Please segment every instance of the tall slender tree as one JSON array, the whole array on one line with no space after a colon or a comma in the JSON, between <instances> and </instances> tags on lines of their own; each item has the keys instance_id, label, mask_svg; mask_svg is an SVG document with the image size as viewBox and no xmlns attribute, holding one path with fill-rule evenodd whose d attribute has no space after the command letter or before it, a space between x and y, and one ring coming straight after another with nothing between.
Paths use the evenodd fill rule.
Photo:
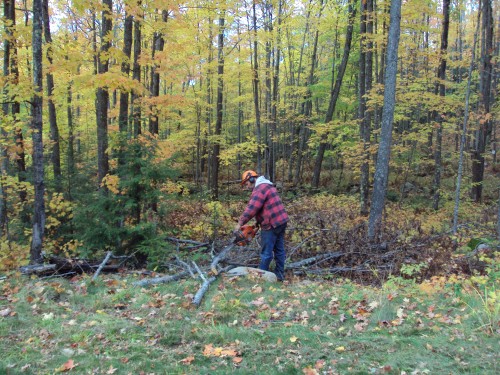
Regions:
<instances>
[{"instance_id":1,"label":"tall slender tree","mask_svg":"<svg viewBox=\"0 0 500 375\"><path fill-rule=\"evenodd\" d=\"M217 89L216 112L216 121L214 133L216 138L213 144L212 159L211 178L210 187L212 198L217 200L219 195L218 186L219 171L220 161L219 157L220 153L220 137L222 133L223 107L224 79L224 42L225 20L225 10L221 8L220 12L217 50Z\"/></svg>"},{"instance_id":2,"label":"tall slender tree","mask_svg":"<svg viewBox=\"0 0 500 375\"><path fill-rule=\"evenodd\" d=\"M130 13L130 10L126 6L125 14L125 18L123 32L124 37L123 44L123 50L124 58L121 67L121 71L124 76L128 77L130 73L130 62L133 40L133 17ZM129 91L123 88L120 93L119 123L119 129L122 136L126 135L128 128L129 95Z\"/></svg>"},{"instance_id":3,"label":"tall slender tree","mask_svg":"<svg viewBox=\"0 0 500 375\"><path fill-rule=\"evenodd\" d=\"M42 117L43 103L43 83L42 60L43 0L33 0L33 7L32 44L33 56L33 86L34 90L32 100L32 118L31 122L33 149L33 160L34 188L35 192L34 205L32 237L30 251L30 263L35 264L42 262L42 251L45 223L45 211L44 194L45 190L44 179L43 150L43 121Z\"/></svg>"},{"instance_id":4,"label":"tall slender tree","mask_svg":"<svg viewBox=\"0 0 500 375\"><path fill-rule=\"evenodd\" d=\"M96 100L97 137L98 149L98 184L100 185L104 177L108 174L109 170L108 141L108 117L109 95L108 87L102 86L97 87ZM98 74L104 74L108 72L109 61L108 52L111 46L112 18L112 13L113 7L112 0L103 0L104 7L102 12L101 31L101 45L100 52L98 56ZM102 188L103 192L107 189Z\"/></svg>"},{"instance_id":5,"label":"tall slender tree","mask_svg":"<svg viewBox=\"0 0 500 375\"><path fill-rule=\"evenodd\" d=\"M257 173L262 173L262 161L261 144L262 140L261 125L261 112L259 96L260 89L259 80L258 42L257 37L257 13L256 6L257 0L253 0L252 7L253 36L253 57L252 61L253 65L253 96L255 116L255 128L257 144Z\"/></svg>"},{"instance_id":6,"label":"tall slender tree","mask_svg":"<svg viewBox=\"0 0 500 375\"><path fill-rule=\"evenodd\" d=\"M3 45L4 49L3 62L3 74L5 81L9 82L10 76L10 65L11 49L12 29L13 23L11 19L11 11L13 0L3 0L4 24L4 31L5 35ZM7 193L5 188L3 179L7 174L8 160L7 147L1 144L0 179L0 226L2 233L2 235L6 233L7 217ZM6 117L9 115L9 104L6 99L9 95L8 86L4 85L3 93L4 97L4 101L2 107L3 116ZM8 133L2 127L1 134L3 138L7 139Z\"/></svg>"},{"instance_id":7,"label":"tall slender tree","mask_svg":"<svg viewBox=\"0 0 500 375\"><path fill-rule=\"evenodd\" d=\"M363 216L368 214L369 189L370 183L370 170L369 166L371 154L369 150L371 135L372 110L366 105L366 98L361 97L370 94L372 88L373 74L373 43L374 21L374 0L366 0L366 15L364 19L366 23L365 32L365 36L362 40L362 51L360 51L360 88L363 80L363 88L364 94L362 95L360 89L360 113L362 110L360 129L361 140L363 144L363 159L361 167L360 186L360 211ZM361 71L365 72L361 78Z\"/></svg>"},{"instance_id":8,"label":"tall slender tree","mask_svg":"<svg viewBox=\"0 0 500 375\"><path fill-rule=\"evenodd\" d=\"M382 214L385 204L385 200L389 171L389 163L392 139L392 133L395 103L398 53L400 34L401 10L401 0L392 0L390 10L390 21L387 44L387 51L386 66L384 78L384 102L382 116L381 133L376 166L374 177L374 185L371 203L368 226L368 238L373 239L375 235L376 228L381 222Z\"/></svg>"},{"instance_id":9,"label":"tall slender tree","mask_svg":"<svg viewBox=\"0 0 500 375\"><path fill-rule=\"evenodd\" d=\"M445 84L446 74L448 38L449 26L450 0L443 0L443 21L441 37L440 58L440 62L438 70L438 82L435 84L440 97L444 99L446 87ZM437 110L434 114L436 125L436 138L434 154L435 169L433 190L434 190L433 207L436 211L439 207L441 182L442 162L442 147L443 119L445 115L444 113L438 113Z\"/></svg>"},{"instance_id":10,"label":"tall slender tree","mask_svg":"<svg viewBox=\"0 0 500 375\"><path fill-rule=\"evenodd\" d=\"M133 65L132 72L133 80L140 84L141 81L141 66L139 62L139 59L141 55L142 33L142 15L136 14L134 18L133 25L134 31L133 40ZM136 138L141 132L141 117L140 94L135 88L132 92L132 96L131 100L133 121L133 134ZM140 5L142 1L138 0L138 5Z\"/></svg>"},{"instance_id":11,"label":"tall slender tree","mask_svg":"<svg viewBox=\"0 0 500 375\"><path fill-rule=\"evenodd\" d=\"M349 18L345 40L343 58L338 70L335 85L332 89L328 109L325 118L325 125L332 121L335 109L340 92L342 83L346 69L350 53L353 33L353 28L356 11L356 4L357 0L353 0L349 2ZM327 146L328 133L322 135L315 160L315 161L311 186L318 189L323 159Z\"/></svg>"},{"instance_id":12,"label":"tall slender tree","mask_svg":"<svg viewBox=\"0 0 500 375\"><path fill-rule=\"evenodd\" d=\"M159 64L154 64L151 70L151 86L150 91L152 97L159 97L160 93L160 79ZM163 52L165 42L164 40L163 31L158 31L154 33L152 48L152 56L153 62L155 58L155 54ZM152 134L159 134L159 128L158 109L154 104L151 108L151 114L149 120L149 132ZM166 23L168 19L168 10L162 10L162 23Z\"/></svg>"},{"instance_id":13,"label":"tall slender tree","mask_svg":"<svg viewBox=\"0 0 500 375\"><path fill-rule=\"evenodd\" d=\"M492 123L490 110L491 104L491 84L493 77L493 66L492 62L493 52L493 25L492 0L482 0L482 32L481 55L480 82L480 114L479 129L476 131L474 145L472 152L472 185L471 196L474 201L479 202L482 198L485 163L484 153L485 153L488 140L492 132Z\"/></svg>"},{"instance_id":14,"label":"tall slender tree","mask_svg":"<svg viewBox=\"0 0 500 375\"><path fill-rule=\"evenodd\" d=\"M50 28L50 20L48 0L43 0L43 26L45 41L47 46L46 50L47 60L49 64L49 68L46 73L47 89L47 100L49 116L50 135L52 150L51 157L55 184L55 189L58 193L62 191L62 178L61 163L60 140L58 124L57 123L56 108L54 100L54 78L50 68L53 64L53 55L52 38Z\"/></svg>"}]
</instances>

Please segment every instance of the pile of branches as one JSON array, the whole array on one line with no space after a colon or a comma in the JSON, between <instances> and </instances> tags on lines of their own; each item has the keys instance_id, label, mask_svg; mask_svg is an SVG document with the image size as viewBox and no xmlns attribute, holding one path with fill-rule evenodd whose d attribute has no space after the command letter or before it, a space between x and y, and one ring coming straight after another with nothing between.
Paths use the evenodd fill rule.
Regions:
<instances>
[{"instance_id":1,"label":"pile of branches","mask_svg":"<svg viewBox=\"0 0 500 375\"><path fill-rule=\"evenodd\" d=\"M42 278L61 277L71 277L76 275L93 273L94 280L101 272L106 273L115 273L124 268L126 263L133 257L125 256L114 256L109 250L103 259L96 260L77 258L65 258L54 255L44 256L42 264L34 264L20 267L19 270L23 275L36 275Z\"/></svg>"},{"instance_id":2,"label":"pile of branches","mask_svg":"<svg viewBox=\"0 0 500 375\"><path fill-rule=\"evenodd\" d=\"M425 234L417 220L408 220L401 222L386 220L374 239L368 239L366 221L357 218L355 213L344 208L323 212L313 209L310 214L296 213L293 208L289 211L293 219L286 233L286 244L287 254L286 271L287 277L324 277L339 276L363 283L380 284L390 275L403 276L400 271L404 265L423 265L410 277L422 280L433 276L459 272L470 273L470 261L461 264L453 260L452 256L457 246L448 234ZM200 279L202 283L198 292L193 298L193 304L198 306L210 284L227 271L238 266L257 267L260 259L260 245L258 235L248 246L238 246L234 244L234 239L206 242L170 237L165 237L165 243L175 244L176 249L172 252L172 245L166 246L170 258L164 266L168 271L168 275L159 277L145 278L134 284L143 287L154 284L171 282L190 277ZM81 273L94 273L94 279L102 272L117 272L131 257L116 257L109 251L103 260L95 261L50 257L43 266L28 266L21 269L23 273L49 277L71 275ZM185 259L194 253L205 255L198 264L192 259Z\"/></svg>"}]
</instances>

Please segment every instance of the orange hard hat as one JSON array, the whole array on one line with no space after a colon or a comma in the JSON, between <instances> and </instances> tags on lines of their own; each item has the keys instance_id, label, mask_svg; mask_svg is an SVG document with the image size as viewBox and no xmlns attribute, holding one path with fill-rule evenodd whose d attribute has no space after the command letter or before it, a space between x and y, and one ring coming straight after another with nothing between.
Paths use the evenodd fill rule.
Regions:
<instances>
[{"instance_id":1,"label":"orange hard hat","mask_svg":"<svg viewBox=\"0 0 500 375\"><path fill-rule=\"evenodd\" d=\"M254 178L258 177L258 175L255 171L251 170L246 170L248 171L243 172L242 177L241 185L245 184L250 178L254 177Z\"/></svg>"}]
</instances>

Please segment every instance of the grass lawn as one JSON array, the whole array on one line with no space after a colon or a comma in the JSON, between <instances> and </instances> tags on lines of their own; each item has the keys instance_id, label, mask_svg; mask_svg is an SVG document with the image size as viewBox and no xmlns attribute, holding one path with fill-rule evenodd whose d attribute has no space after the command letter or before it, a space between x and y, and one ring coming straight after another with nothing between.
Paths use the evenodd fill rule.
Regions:
<instances>
[{"instance_id":1,"label":"grass lawn","mask_svg":"<svg viewBox=\"0 0 500 375\"><path fill-rule=\"evenodd\" d=\"M0 374L52 374L60 372L83 374L435 374L500 374L498 310L486 304L479 291L461 289L437 280L423 285L387 283L381 288L362 286L343 280L319 281L291 280L283 284L272 284L249 278L230 279L220 278L212 284L200 307L195 309L190 301L201 283L197 280L186 280L144 288L134 287L135 275L102 275L96 283L86 276L73 279L30 279L15 275L0 281Z\"/></svg>"}]
</instances>

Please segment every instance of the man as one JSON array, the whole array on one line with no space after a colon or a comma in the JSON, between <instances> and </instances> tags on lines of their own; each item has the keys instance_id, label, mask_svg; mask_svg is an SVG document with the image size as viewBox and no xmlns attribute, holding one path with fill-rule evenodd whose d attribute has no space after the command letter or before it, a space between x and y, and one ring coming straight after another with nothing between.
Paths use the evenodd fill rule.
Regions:
<instances>
[{"instance_id":1,"label":"man","mask_svg":"<svg viewBox=\"0 0 500 375\"><path fill-rule=\"evenodd\" d=\"M252 192L250 199L245 210L239 219L235 229L237 231L254 217L261 228L261 235L262 243L261 258L259 268L269 272L269 266L274 257L275 263L275 273L279 282L284 280L284 270L286 256L284 245L284 237L287 224L289 218L277 191L272 182L267 179L263 176L259 176L255 171L249 170L243 173L241 185Z\"/></svg>"}]
</instances>

